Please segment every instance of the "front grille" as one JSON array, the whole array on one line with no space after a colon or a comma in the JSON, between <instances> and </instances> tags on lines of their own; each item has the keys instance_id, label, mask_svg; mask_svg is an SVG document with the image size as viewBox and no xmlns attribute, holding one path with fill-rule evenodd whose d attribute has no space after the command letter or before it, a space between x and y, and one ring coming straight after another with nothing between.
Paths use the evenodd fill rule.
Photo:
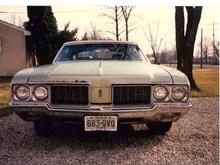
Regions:
<instances>
[{"instance_id":1,"label":"front grille","mask_svg":"<svg viewBox=\"0 0 220 165\"><path fill-rule=\"evenodd\" d=\"M86 105L89 103L88 94L88 86L86 85L78 85L72 86L62 85L59 85L55 86L51 86L51 104L60 105Z\"/></svg>"},{"instance_id":2,"label":"front grille","mask_svg":"<svg viewBox=\"0 0 220 165\"><path fill-rule=\"evenodd\" d=\"M125 105L127 104L132 105L130 104L139 105L137 104L145 105L150 104L151 98L151 90L150 86L144 85L127 85L121 86L122 85L118 86L113 86L113 104L116 105Z\"/></svg>"}]
</instances>

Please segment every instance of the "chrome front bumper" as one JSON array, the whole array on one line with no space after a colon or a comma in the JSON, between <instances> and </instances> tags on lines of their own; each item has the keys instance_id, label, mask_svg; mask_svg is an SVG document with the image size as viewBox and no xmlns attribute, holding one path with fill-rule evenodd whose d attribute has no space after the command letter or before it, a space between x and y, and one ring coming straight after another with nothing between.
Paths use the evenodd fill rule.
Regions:
<instances>
[{"instance_id":1,"label":"chrome front bumper","mask_svg":"<svg viewBox=\"0 0 220 165\"><path fill-rule=\"evenodd\" d=\"M51 107L48 105L41 106L39 105L17 105L9 104L14 112L19 115L22 119L30 121L47 119L56 120L56 119L60 120L77 122L82 120L86 115L113 115L118 116L118 122L130 122L134 123L151 121L172 122L177 120L185 114L192 106L190 101L186 103L162 103L154 104L149 107L114 107L103 105L92 105L86 108L57 108Z\"/></svg>"}]
</instances>

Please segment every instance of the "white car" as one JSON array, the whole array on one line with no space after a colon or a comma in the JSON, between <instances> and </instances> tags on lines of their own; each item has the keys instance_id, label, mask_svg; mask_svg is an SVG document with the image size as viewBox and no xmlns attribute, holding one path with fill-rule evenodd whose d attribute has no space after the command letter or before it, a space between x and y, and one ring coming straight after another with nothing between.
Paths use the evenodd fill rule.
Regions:
<instances>
[{"instance_id":1,"label":"white car","mask_svg":"<svg viewBox=\"0 0 220 165\"><path fill-rule=\"evenodd\" d=\"M117 131L118 124L129 123L146 123L151 132L158 134L163 134L169 130L174 122L186 113L192 106L189 99L190 89L190 85L186 76L181 72L175 69L159 65L151 64L149 60L141 51L136 43L116 41L78 41L74 42L69 42L65 43L56 56L52 64L38 67L21 70L13 78L11 82L12 96L10 105L15 112L24 120L33 121L35 130L38 135L46 135L49 133L53 123L58 121L79 122L83 124L85 131Z\"/></svg>"}]
</instances>

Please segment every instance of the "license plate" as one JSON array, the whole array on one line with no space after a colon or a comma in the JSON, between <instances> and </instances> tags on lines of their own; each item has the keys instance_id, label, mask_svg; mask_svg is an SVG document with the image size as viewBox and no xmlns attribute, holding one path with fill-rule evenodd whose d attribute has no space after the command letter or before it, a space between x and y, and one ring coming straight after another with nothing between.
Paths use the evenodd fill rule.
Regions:
<instances>
[{"instance_id":1,"label":"license plate","mask_svg":"<svg viewBox=\"0 0 220 165\"><path fill-rule=\"evenodd\" d=\"M117 131L117 116L85 116L84 119L85 127L85 131Z\"/></svg>"}]
</instances>

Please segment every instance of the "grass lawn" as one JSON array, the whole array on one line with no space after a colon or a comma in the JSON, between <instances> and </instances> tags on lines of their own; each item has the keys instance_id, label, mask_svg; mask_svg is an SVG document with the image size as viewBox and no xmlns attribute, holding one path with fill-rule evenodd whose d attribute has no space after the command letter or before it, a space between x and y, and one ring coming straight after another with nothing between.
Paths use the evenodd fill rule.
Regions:
<instances>
[{"instance_id":1,"label":"grass lawn","mask_svg":"<svg viewBox=\"0 0 220 165\"><path fill-rule=\"evenodd\" d=\"M0 78L0 116L4 116L10 114L11 112L8 107L10 95L10 86L9 84L11 79L9 78Z\"/></svg>"},{"instance_id":2,"label":"grass lawn","mask_svg":"<svg viewBox=\"0 0 220 165\"><path fill-rule=\"evenodd\" d=\"M197 84L200 89L200 91L192 91L191 94L192 97L196 97L215 96L219 96L219 70L218 66L214 65L204 65L204 67L203 69L199 69L199 65L194 65L194 69L193 72L195 80ZM4 116L10 114L11 112L8 107L10 95L10 78L0 78L0 116ZM171 67L175 67L173 64ZM170 66L168 65L167 65L165 66Z\"/></svg>"},{"instance_id":3,"label":"grass lawn","mask_svg":"<svg viewBox=\"0 0 220 165\"><path fill-rule=\"evenodd\" d=\"M199 92L193 90L191 93L191 95L195 97L206 96L219 96L219 73L218 66L215 67L217 68L203 69L194 69L193 72L194 78L196 83L200 90Z\"/></svg>"},{"instance_id":4,"label":"grass lawn","mask_svg":"<svg viewBox=\"0 0 220 165\"><path fill-rule=\"evenodd\" d=\"M200 65L193 65L193 73L195 81L200 90L200 91L191 90L191 96L193 97L197 97L214 96L219 96L219 66L217 65L203 65L203 67L204 68L200 69ZM171 66L166 64L165 66L176 68L176 64L172 64Z\"/></svg>"}]
</instances>

